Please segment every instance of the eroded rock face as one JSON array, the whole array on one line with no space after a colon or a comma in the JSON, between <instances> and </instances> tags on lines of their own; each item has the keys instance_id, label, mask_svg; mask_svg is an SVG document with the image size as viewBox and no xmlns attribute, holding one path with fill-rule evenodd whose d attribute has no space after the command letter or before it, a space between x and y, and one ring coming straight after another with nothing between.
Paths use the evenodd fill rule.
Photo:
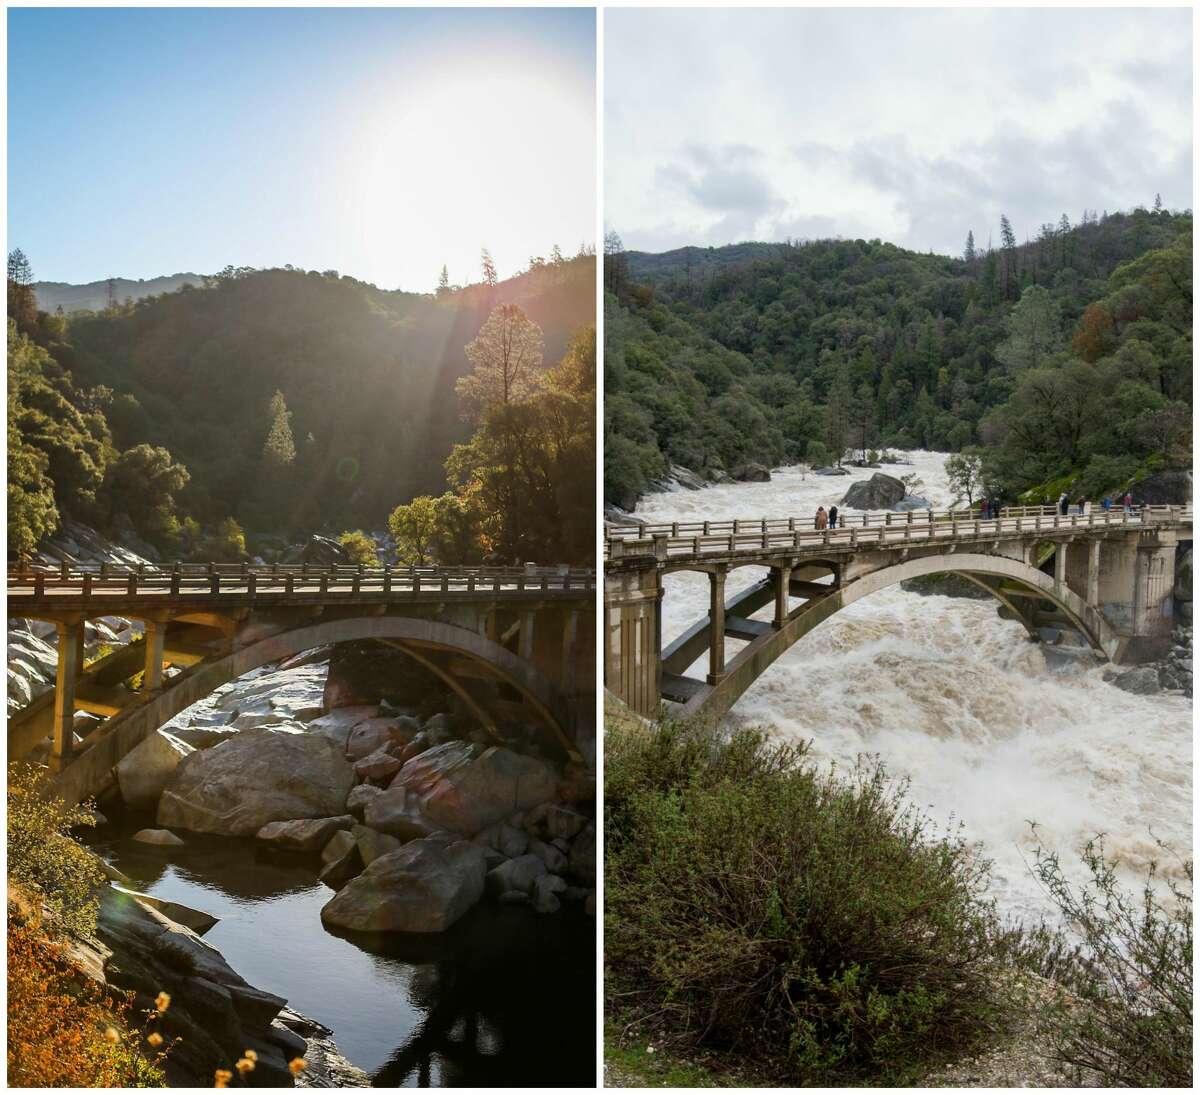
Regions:
<instances>
[{"instance_id":1,"label":"eroded rock face","mask_svg":"<svg viewBox=\"0 0 1200 1095\"><path fill-rule=\"evenodd\" d=\"M406 763L383 796L368 805L367 824L393 831L372 821L371 812L383 813L396 801L407 818L414 820L419 812L433 827L471 836L513 814L556 798L557 774L547 763L502 747L486 747L460 741L451 741L426 751Z\"/></svg>"},{"instance_id":2,"label":"eroded rock face","mask_svg":"<svg viewBox=\"0 0 1200 1095\"><path fill-rule=\"evenodd\" d=\"M326 818L341 815L355 781L353 770L333 741L321 735L277 733L267 729L252 729L207 750L191 753L176 769L159 801L158 824L200 832L239 836L255 835L268 822L310 818Z\"/></svg>"},{"instance_id":3,"label":"eroded rock face","mask_svg":"<svg viewBox=\"0 0 1200 1095\"><path fill-rule=\"evenodd\" d=\"M127 805L135 809L151 811L155 809L165 787L179 765L196 748L161 728L150 734L119 761L116 767L117 781L123 798Z\"/></svg>"},{"instance_id":4,"label":"eroded rock face","mask_svg":"<svg viewBox=\"0 0 1200 1095\"><path fill-rule=\"evenodd\" d=\"M870 480L853 483L842 500L841 505L860 510L877 510L893 508L905 498L907 492L904 484L901 480L883 473L876 473Z\"/></svg>"},{"instance_id":5,"label":"eroded rock face","mask_svg":"<svg viewBox=\"0 0 1200 1095\"><path fill-rule=\"evenodd\" d=\"M427 933L445 931L478 901L484 892L485 862L482 849L463 841L446 844L433 840L416 840L373 861L360 875L348 883L321 911L323 924L355 931L385 931Z\"/></svg>"},{"instance_id":6,"label":"eroded rock face","mask_svg":"<svg viewBox=\"0 0 1200 1095\"><path fill-rule=\"evenodd\" d=\"M1152 666L1141 666L1123 672L1116 676L1112 682L1116 687L1128 692L1141 695L1153 694L1160 691L1159 673L1157 669Z\"/></svg>"}]
</instances>

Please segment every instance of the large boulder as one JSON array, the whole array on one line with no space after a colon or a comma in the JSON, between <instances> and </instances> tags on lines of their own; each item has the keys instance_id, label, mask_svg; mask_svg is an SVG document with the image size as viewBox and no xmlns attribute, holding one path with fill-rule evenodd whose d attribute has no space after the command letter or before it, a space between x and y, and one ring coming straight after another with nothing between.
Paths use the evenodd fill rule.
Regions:
<instances>
[{"instance_id":1,"label":"large boulder","mask_svg":"<svg viewBox=\"0 0 1200 1095\"><path fill-rule=\"evenodd\" d=\"M255 835L258 840L280 850L300 852L320 852L338 831L350 829L356 822L350 814L332 817L271 822L263 826Z\"/></svg>"},{"instance_id":2,"label":"large boulder","mask_svg":"<svg viewBox=\"0 0 1200 1095\"><path fill-rule=\"evenodd\" d=\"M483 850L464 841L447 844L431 840L416 840L375 860L321 909L323 924L355 931L384 931L430 933L447 930L480 899L484 891L485 863Z\"/></svg>"},{"instance_id":3,"label":"large boulder","mask_svg":"<svg viewBox=\"0 0 1200 1095\"><path fill-rule=\"evenodd\" d=\"M490 895L500 897L513 891L531 895L535 881L538 877L547 873L546 864L537 856L531 853L516 857L498 865L486 875L486 886Z\"/></svg>"},{"instance_id":4,"label":"large boulder","mask_svg":"<svg viewBox=\"0 0 1200 1095\"><path fill-rule=\"evenodd\" d=\"M1143 695L1154 694L1160 691L1159 671L1153 666L1140 666L1121 673L1112 680L1113 684L1120 689L1134 694Z\"/></svg>"},{"instance_id":5,"label":"large boulder","mask_svg":"<svg viewBox=\"0 0 1200 1095\"><path fill-rule=\"evenodd\" d=\"M674 464L670 466L669 477L685 489L692 490L700 490L708 485L700 475L681 465Z\"/></svg>"},{"instance_id":6,"label":"large boulder","mask_svg":"<svg viewBox=\"0 0 1200 1095\"><path fill-rule=\"evenodd\" d=\"M905 498L907 492L903 481L884 473L880 472L873 475L870 480L856 482L852 484L840 504L858 510L877 510L892 509Z\"/></svg>"},{"instance_id":7,"label":"large boulder","mask_svg":"<svg viewBox=\"0 0 1200 1095\"><path fill-rule=\"evenodd\" d=\"M188 755L175 771L161 797L158 809L158 824L220 835L252 836L269 822L308 818L326 818L341 815L356 777L335 743L322 735L276 733L266 729L248 730L212 748Z\"/></svg>"},{"instance_id":8,"label":"large boulder","mask_svg":"<svg viewBox=\"0 0 1200 1095\"><path fill-rule=\"evenodd\" d=\"M335 539L314 534L300 551L299 558L301 562L322 566L341 565L348 564L350 560L345 548Z\"/></svg>"},{"instance_id":9,"label":"large boulder","mask_svg":"<svg viewBox=\"0 0 1200 1095\"><path fill-rule=\"evenodd\" d=\"M116 766L117 781L124 801L131 808L150 811L155 809L165 787L182 761L197 750L172 734L160 729L153 732L125 755Z\"/></svg>"},{"instance_id":10,"label":"large boulder","mask_svg":"<svg viewBox=\"0 0 1200 1095\"><path fill-rule=\"evenodd\" d=\"M1169 470L1152 474L1132 484L1128 489L1137 504L1156 505L1187 505L1192 503L1193 473L1189 470Z\"/></svg>"},{"instance_id":11,"label":"large boulder","mask_svg":"<svg viewBox=\"0 0 1200 1095\"><path fill-rule=\"evenodd\" d=\"M471 836L516 812L526 810L556 798L557 772L545 762L502 747L488 747L455 740L432 748L406 763L385 793L367 807L367 823L375 827L370 812L392 796L404 797L410 808L416 806L434 827Z\"/></svg>"},{"instance_id":12,"label":"large boulder","mask_svg":"<svg viewBox=\"0 0 1200 1095\"><path fill-rule=\"evenodd\" d=\"M733 480L740 482L769 482L771 478L769 469L762 464L751 462L734 467L729 474Z\"/></svg>"}]
</instances>

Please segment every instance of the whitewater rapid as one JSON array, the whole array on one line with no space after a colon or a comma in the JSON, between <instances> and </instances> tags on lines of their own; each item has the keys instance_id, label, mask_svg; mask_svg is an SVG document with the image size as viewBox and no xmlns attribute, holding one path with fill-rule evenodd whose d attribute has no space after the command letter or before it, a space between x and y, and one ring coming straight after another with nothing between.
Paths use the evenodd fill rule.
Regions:
<instances>
[{"instance_id":1,"label":"whitewater rapid","mask_svg":"<svg viewBox=\"0 0 1200 1095\"><path fill-rule=\"evenodd\" d=\"M1027 920L1053 915L1050 903L1028 868L1036 843L1028 823L1036 821L1042 845L1056 850L1077 877L1078 851L1089 837L1101 832L1125 879L1133 884L1155 858L1168 874L1181 874L1155 845L1155 836L1191 858L1192 701L1177 695L1137 696L1102 681L1103 667L1087 661L1051 670L1020 624L998 618L995 602L914 594L892 587L852 604L798 642L743 695L729 716L735 722L769 727L780 741L810 740L813 758L845 768L862 756L878 756L894 776L910 780L911 799L942 827L957 826L994 863L991 892L1003 914ZM637 515L652 521L806 516L840 501L850 484L873 473L857 469L850 477L818 477L791 466L773 471L770 483L729 484L649 495L637 507ZM708 584L704 574L667 575L663 633L666 642L707 612ZM944 472L945 453L907 453L911 466L886 466L880 470L894 476L917 475L912 492L943 509L955 502ZM731 571L728 595L763 577L758 567ZM770 619L769 605L756 617ZM701 662L689 672L704 675ZM727 639L731 653L741 645Z\"/></svg>"}]
</instances>

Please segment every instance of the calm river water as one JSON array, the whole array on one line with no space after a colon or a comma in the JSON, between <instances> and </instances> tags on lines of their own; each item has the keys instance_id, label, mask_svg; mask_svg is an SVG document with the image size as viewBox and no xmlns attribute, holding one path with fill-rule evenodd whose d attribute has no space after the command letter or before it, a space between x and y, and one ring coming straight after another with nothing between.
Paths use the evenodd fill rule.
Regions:
<instances>
[{"instance_id":1,"label":"calm river water","mask_svg":"<svg viewBox=\"0 0 1200 1095\"><path fill-rule=\"evenodd\" d=\"M342 1054L370 1075L375 1086L592 1086L595 1072L594 920L575 902L554 916L539 916L527 908L481 903L442 937L362 936L343 938L324 931L318 914L333 892L315 880L317 865L311 858L282 858L257 850L252 841L188 836L188 847L168 856L130 841L133 832L152 821L130 817L96 831L93 846L133 879L136 889L207 911L221 920L205 937L250 984L286 997L291 1007L331 1028Z\"/></svg>"}]
</instances>

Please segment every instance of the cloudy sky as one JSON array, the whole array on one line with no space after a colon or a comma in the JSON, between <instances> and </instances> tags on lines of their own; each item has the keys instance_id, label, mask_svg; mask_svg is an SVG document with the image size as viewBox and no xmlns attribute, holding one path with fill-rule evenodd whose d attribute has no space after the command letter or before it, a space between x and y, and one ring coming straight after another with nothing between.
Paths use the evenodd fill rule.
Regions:
<instances>
[{"instance_id":1,"label":"cloudy sky","mask_svg":"<svg viewBox=\"0 0 1200 1095\"><path fill-rule=\"evenodd\" d=\"M1180 9L936 10L657 10L609 9L605 15L605 219L631 249L659 251L685 245L837 236L881 239L921 250L959 253L969 229L984 246L1006 212L1020 240L1066 212L1073 224L1086 206L1101 211L1152 205L1156 192L1170 209L1192 207L1192 12Z\"/></svg>"}]
</instances>

